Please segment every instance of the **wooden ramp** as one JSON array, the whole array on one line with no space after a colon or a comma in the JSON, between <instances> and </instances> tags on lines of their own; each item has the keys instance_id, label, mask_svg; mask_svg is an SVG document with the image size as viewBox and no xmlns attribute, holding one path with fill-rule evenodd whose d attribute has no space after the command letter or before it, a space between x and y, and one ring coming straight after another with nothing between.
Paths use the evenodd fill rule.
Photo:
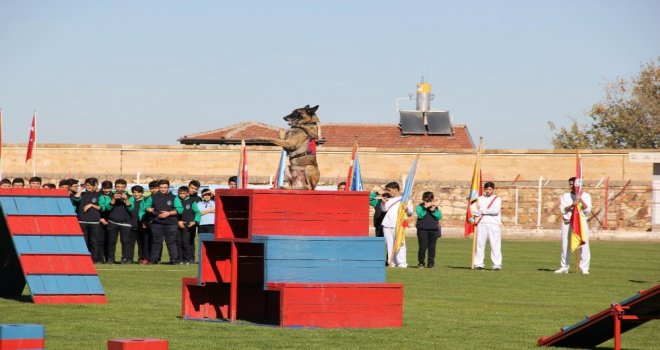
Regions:
<instances>
[{"instance_id":1,"label":"wooden ramp","mask_svg":"<svg viewBox=\"0 0 660 350\"><path fill-rule=\"evenodd\" d=\"M63 190L35 189L0 189L0 297L19 298L27 283L33 302L41 304L73 304L108 303L88 249L71 201L67 192Z\"/></svg>"},{"instance_id":2,"label":"wooden ramp","mask_svg":"<svg viewBox=\"0 0 660 350\"><path fill-rule=\"evenodd\" d=\"M592 348L614 337L614 349L620 349L620 342L621 334L637 327L651 320L660 319L660 284L647 290L639 292L635 295L600 312L570 326L564 327L556 334L538 339L537 346L552 346L572 348Z\"/></svg>"}]
</instances>

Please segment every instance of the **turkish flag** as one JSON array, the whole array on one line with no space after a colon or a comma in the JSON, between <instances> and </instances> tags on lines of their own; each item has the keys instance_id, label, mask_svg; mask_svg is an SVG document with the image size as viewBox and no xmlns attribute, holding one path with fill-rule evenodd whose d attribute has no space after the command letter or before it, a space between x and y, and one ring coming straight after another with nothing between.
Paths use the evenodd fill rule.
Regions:
<instances>
[{"instance_id":1,"label":"turkish flag","mask_svg":"<svg viewBox=\"0 0 660 350\"><path fill-rule=\"evenodd\" d=\"M36 142L36 111L33 116L31 128L27 150L26 159L26 163L32 158L34 146Z\"/></svg>"}]
</instances>

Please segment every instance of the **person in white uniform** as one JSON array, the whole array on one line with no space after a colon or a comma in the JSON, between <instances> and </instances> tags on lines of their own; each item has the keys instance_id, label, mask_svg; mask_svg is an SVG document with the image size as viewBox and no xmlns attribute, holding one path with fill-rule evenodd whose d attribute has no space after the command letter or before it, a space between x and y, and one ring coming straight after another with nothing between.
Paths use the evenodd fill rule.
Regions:
<instances>
[{"instance_id":1,"label":"person in white uniform","mask_svg":"<svg viewBox=\"0 0 660 350\"><path fill-rule=\"evenodd\" d=\"M477 243L474 266L475 270L484 270L484 258L486 241L490 243L491 253L492 269L498 271L502 269L501 238L501 233L500 229L501 221L501 199L494 194L495 186L493 182L486 182L484 185L484 191L482 196L478 197L476 204L471 210L473 215L478 220L477 229Z\"/></svg>"},{"instance_id":2,"label":"person in white uniform","mask_svg":"<svg viewBox=\"0 0 660 350\"><path fill-rule=\"evenodd\" d=\"M385 215L382 223L384 236L387 248L387 257L390 267L407 268L406 249L405 241L397 253L392 256L396 231L397 217L402 197L399 185L397 182L391 182L385 185L385 192L382 196L381 201L381 208ZM413 213L413 209L412 202L408 201L406 209L406 214L410 217Z\"/></svg>"},{"instance_id":3,"label":"person in white uniform","mask_svg":"<svg viewBox=\"0 0 660 350\"><path fill-rule=\"evenodd\" d=\"M569 272L570 254L570 239L572 232L572 227L571 222L574 208L578 203L582 203L582 212L585 216L590 213L592 204L591 197L588 193L582 192L580 198L577 198L575 184L575 177L572 177L568 180L571 191L563 194L561 197L559 206L563 219L561 229L561 237L562 243L560 263L560 268L553 272L560 274L566 274ZM578 249L580 257L579 267L582 274L589 274L590 260L590 251L588 237L585 235L582 239L586 242Z\"/></svg>"}]
</instances>

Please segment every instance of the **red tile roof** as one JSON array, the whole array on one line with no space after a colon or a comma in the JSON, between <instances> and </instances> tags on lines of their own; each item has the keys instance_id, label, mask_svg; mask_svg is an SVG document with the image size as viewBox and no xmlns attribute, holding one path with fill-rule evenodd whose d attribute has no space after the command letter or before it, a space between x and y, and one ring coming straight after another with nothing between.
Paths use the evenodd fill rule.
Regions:
<instances>
[{"instance_id":1,"label":"red tile roof","mask_svg":"<svg viewBox=\"0 0 660 350\"><path fill-rule=\"evenodd\" d=\"M473 149L474 145L466 125L453 125L454 135L401 135L399 126L395 124L322 124L320 129L323 147L352 147L356 135L360 147L393 148L418 148L457 149ZM223 128L181 137L178 141L183 144L238 144L243 137L248 144L264 144L251 138L266 137L277 138L284 129L262 123L252 122L244 122Z\"/></svg>"}]
</instances>

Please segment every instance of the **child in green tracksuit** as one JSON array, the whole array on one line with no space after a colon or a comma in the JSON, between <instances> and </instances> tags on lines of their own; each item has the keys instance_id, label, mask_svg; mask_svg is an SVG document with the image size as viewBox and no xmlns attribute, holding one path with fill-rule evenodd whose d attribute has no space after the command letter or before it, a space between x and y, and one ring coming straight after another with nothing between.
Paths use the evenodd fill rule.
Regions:
<instances>
[{"instance_id":1,"label":"child in green tracksuit","mask_svg":"<svg viewBox=\"0 0 660 350\"><path fill-rule=\"evenodd\" d=\"M439 222L442 218L442 214L434 200L434 194L431 192L424 192L422 197L423 202L416 206L417 221L416 226L419 245L418 260L418 267L422 268L426 267L433 268L435 264L436 247L436 243L441 234ZM425 264L426 252L428 249L428 264Z\"/></svg>"}]
</instances>

